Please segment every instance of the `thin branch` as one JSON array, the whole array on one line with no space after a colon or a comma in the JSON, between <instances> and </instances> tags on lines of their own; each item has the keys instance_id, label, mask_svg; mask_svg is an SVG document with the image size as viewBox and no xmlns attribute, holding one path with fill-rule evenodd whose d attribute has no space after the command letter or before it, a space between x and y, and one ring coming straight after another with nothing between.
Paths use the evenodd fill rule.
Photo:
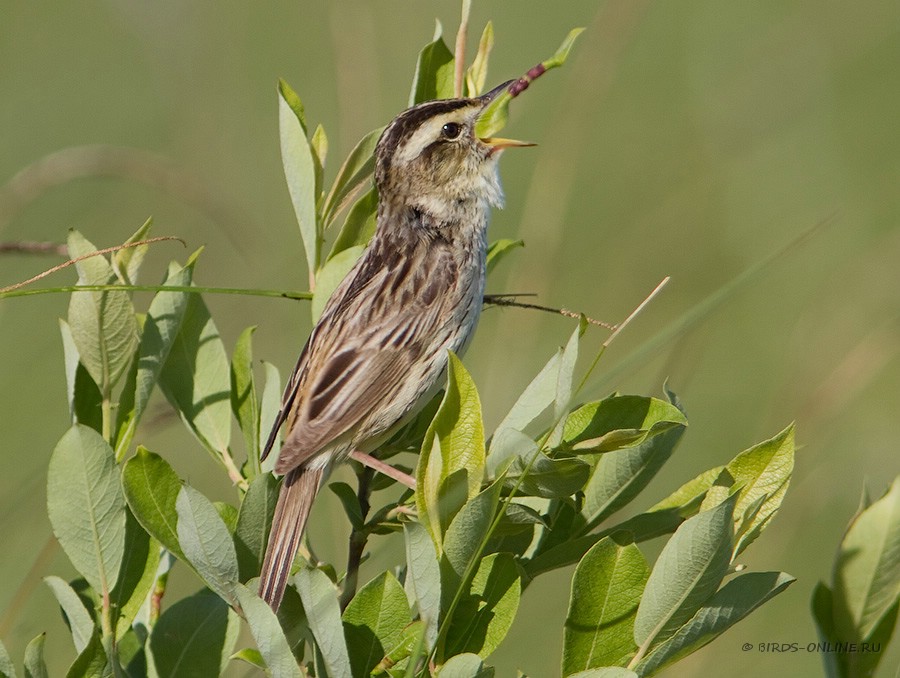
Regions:
<instances>
[{"instance_id":1,"label":"thin branch","mask_svg":"<svg viewBox=\"0 0 900 678\"><path fill-rule=\"evenodd\" d=\"M543 311L575 319L585 318L588 323L611 331L615 334L620 328L620 326L609 323L589 317L581 313L562 308L558 308L516 301L509 298L512 295L484 295L483 303L497 306L512 307Z\"/></svg>"},{"instance_id":2,"label":"thin branch","mask_svg":"<svg viewBox=\"0 0 900 678\"><path fill-rule=\"evenodd\" d=\"M53 242L23 241L14 241L10 242L0 242L0 253L19 253L44 255L48 254L62 256L68 256L68 250L67 245Z\"/></svg>"},{"instance_id":3,"label":"thin branch","mask_svg":"<svg viewBox=\"0 0 900 678\"><path fill-rule=\"evenodd\" d=\"M27 290L16 290L9 292L0 289L0 298L24 297L56 293L65 293L95 291L103 292L108 291L167 292L177 292L195 294L223 294L279 298L285 298L295 300L311 300L313 293L306 291L291 291L267 289L232 288L198 286L106 284L108 285L73 285Z\"/></svg>"},{"instance_id":4,"label":"thin branch","mask_svg":"<svg viewBox=\"0 0 900 678\"><path fill-rule=\"evenodd\" d=\"M31 278L0 289L0 294L6 293L21 288L39 280L76 263L89 258L121 250L127 248L150 244L163 241L177 241L182 243L186 247L185 241L180 238L173 236L161 236L148 239L114 246L95 251L72 259L46 270L39 274Z\"/></svg>"},{"instance_id":5,"label":"thin branch","mask_svg":"<svg viewBox=\"0 0 900 678\"><path fill-rule=\"evenodd\" d=\"M604 348L608 347L612 342L625 328L658 294L670 281L670 276L666 276L654 289L632 312L627 318L616 326L614 331L603 343Z\"/></svg>"},{"instance_id":6,"label":"thin branch","mask_svg":"<svg viewBox=\"0 0 900 678\"><path fill-rule=\"evenodd\" d=\"M393 479L403 485L415 491L417 486L415 478L376 458L368 454L356 450L350 453L351 458L365 466Z\"/></svg>"},{"instance_id":7,"label":"thin branch","mask_svg":"<svg viewBox=\"0 0 900 678\"><path fill-rule=\"evenodd\" d=\"M359 570L367 542L369 532L363 524L358 527L354 527L350 535L348 548L347 571L340 600L341 611L345 609L355 595L358 582ZM358 484L357 499L359 503L360 513L363 523L370 509L371 482L374 476L375 469L365 466L358 475Z\"/></svg>"}]
</instances>

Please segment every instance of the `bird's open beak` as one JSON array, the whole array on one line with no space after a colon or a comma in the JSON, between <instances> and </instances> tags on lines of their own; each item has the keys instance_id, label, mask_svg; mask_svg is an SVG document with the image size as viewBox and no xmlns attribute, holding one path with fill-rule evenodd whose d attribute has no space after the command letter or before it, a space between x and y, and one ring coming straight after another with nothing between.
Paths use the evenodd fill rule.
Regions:
<instances>
[{"instance_id":1,"label":"bird's open beak","mask_svg":"<svg viewBox=\"0 0 900 678\"><path fill-rule=\"evenodd\" d=\"M535 143L511 139L495 137L480 137L479 140L491 148L491 154L498 152L506 148L515 147L525 147L536 146ZM516 81L510 80L494 88L480 97L483 104L482 109L486 108L490 103L509 88L509 86Z\"/></svg>"}]
</instances>

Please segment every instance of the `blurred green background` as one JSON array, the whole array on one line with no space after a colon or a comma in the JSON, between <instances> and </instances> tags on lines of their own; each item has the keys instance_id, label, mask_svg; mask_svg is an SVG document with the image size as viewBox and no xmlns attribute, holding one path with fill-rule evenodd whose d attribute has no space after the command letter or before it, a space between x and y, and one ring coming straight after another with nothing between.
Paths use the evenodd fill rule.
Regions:
<instances>
[{"instance_id":1,"label":"blurred green background","mask_svg":"<svg viewBox=\"0 0 900 678\"><path fill-rule=\"evenodd\" d=\"M667 274L671 285L608 351L584 395L601 396L611 390L658 394L665 377L685 402L691 426L675 457L634 506L645 508L694 475L797 421L799 450L793 485L775 522L743 559L751 569L789 571L799 582L710 646L668 672L680 676L822 675L819 655L743 652L742 644L815 642L808 601L815 582L829 578L832 557L865 483L876 497L900 470L900 359L900 5L894 0L849 3L788 0L731 3L568 0L560 3L475 1L471 45L487 19L494 19L497 39L488 83L515 77L554 50L571 27L587 26L565 68L549 74L514 103L507 134L539 142L535 150L510 152L501 161L508 206L493 219L492 236L526 240L489 281L489 292L536 292L539 302L575 309L612 322L620 320ZM155 235L173 234L205 249L195 279L202 285L305 290L307 273L279 158L275 82L282 75L302 97L311 123L324 122L331 144L328 177L362 134L385 123L406 105L416 55L440 17L452 41L460 9L456 1L366 0L246 3L117 0L73 2L4 0L0 13L0 200L0 241L64 241L67 228L77 228L100 247L120 243L152 214ZM45 510L45 470L52 447L68 425L58 318L66 314L66 295L0 300L0 611L15 611L3 639L18 662L29 639L46 629L52 675L61 675L75 654L41 575L73 573L62 553L44 548L51 533ZM466 361L480 387L488 426L495 424L540 365L571 331L572 321L531 311L488 309ZM533 677L557 676L571 570L540 580L527 591L515 629L491 659L503 677L520 668ZM246 324L258 325L254 354L288 372L310 327L305 302L211 295L207 300L229 347ZM231 490L160 400L137 438L173 463L182 476L216 498L232 498ZM682 332L638 360L628 356L736 277L823 220L827 222ZM314 512L312 535L326 556L343 557L346 531L327 492ZM0 287L57 264L60 258L0 254ZM158 282L167 261L189 252L172 242L154 247L144 267L144 282ZM95 163L84 151L56 152L96 144L138 149L137 161ZM369 572L398 561L399 540L377 542ZM900 663L899 640L881 663L886 676ZM187 593L199 585L182 571L172 588ZM593 351L606 335L593 330L583 345ZM69 285L75 274L67 270L50 280Z\"/></svg>"}]
</instances>

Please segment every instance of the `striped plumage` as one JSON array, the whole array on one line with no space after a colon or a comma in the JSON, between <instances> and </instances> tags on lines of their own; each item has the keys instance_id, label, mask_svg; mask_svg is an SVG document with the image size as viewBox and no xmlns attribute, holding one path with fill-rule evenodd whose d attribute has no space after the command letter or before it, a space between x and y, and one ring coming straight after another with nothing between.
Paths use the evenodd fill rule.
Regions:
<instances>
[{"instance_id":1,"label":"striped plumage","mask_svg":"<svg viewBox=\"0 0 900 678\"><path fill-rule=\"evenodd\" d=\"M451 350L460 353L466 349L479 316L484 291L486 232L491 207L503 201L496 167L497 147L474 136L474 124L484 107L504 86L482 97L428 102L404 111L388 126L377 144L375 182L380 196L376 232L366 251L330 298L299 359L287 387L281 409L263 456L270 452L283 422L287 433L275 466L276 473L287 474L280 493L261 575L259 594L277 610L316 492L330 468L355 450L372 451L421 407L439 389Z\"/></svg>"}]
</instances>

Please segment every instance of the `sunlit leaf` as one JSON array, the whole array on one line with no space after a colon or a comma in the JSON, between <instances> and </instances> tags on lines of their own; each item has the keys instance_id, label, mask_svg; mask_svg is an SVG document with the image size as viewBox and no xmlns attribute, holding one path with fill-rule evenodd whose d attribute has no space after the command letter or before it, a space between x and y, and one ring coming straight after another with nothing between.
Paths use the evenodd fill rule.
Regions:
<instances>
[{"instance_id":1,"label":"sunlit leaf","mask_svg":"<svg viewBox=\"0 0 900 678\"><path fill-rule=\"evenodd\" d=\"M139 269L150 246L145 244L140 246L125 247L114 252L111 257L112 268L120 282L131 285L136 284ZM145 239L152 223L152 219L148 219L124 244L128 245Z\"/></svg>"},{"instance_id":2,"label":"sunlit leaf","mask_svg":"<svg viewBox=\"0 0 900 678\"><path fill-rule=\"evenodd\" d=\"M352 206L336 238L329 255L329 260L344 251L355 246L366 246L376 230L376 218L378 198L377 190L373 187L359 198Z\"/></svg>"},{"instance_id":3,"label":"sunlit leaf","mask_svg":"<svg viewBox=\"0 0 900 678\"><path fill-rule=\"evenodd\" d=\"M487 251L486 260L486 272L489 276L496 266L507 254L516 249L524 246L524 240L500 239L490 244Z\"/></svg>"},{"instance_id":4,"label":"sunlit leaf","mask_svg":"<svg viewBox=\"0 0 900 678\"><path fill-rule=\"evenodd\" d=\"M437 553L426 529L420 523L408 522L403 525L406 551L407 573L405 585L408 598L416 604L419 616L424 623L427 646L432 648L437 638L441 599L441 589L440 568Z\"/></svg>"},{"instance_id":5,"label":"sunlit leaf","mask_svg":"<svg viewBox=\"0 0 900 678\"><path fill-rule=\"evenodd\" d=\"M115 616L117 637L121 638L128 630L147 598L155 582L160 559L160 548L158 543L148 535L130 511L126 511L125 544L124 555L118 581L110 596L110 600Z\"/></svg>"},{"instance_id":6,"label":"sunlit leaf","mask_svg":"<svg viewBox=\"0 0 900 678\"><path fill-rule=\"evenodd\" d=\"M243 585L237 583L234 588L234 594L238 601L260 654L273 678L301 678L302 674L289 645L277 617L268 604Z\"/></svg>"},{"instance_id":7,"label":"sunlit leaf","mask_svg":"<svg viewBox=\"0 0 900 678\"><path fill-rule=\"evenodd\" d=\"M454 94L454 59L453 55L441 37L442 29L439 21L437 23L433 41L425 46L419 54L409 101L410 106L430 100L452 98Z\"/></svg>"},{"instance_id":8,"label":"sunlit leaf","mask_svg":"<svg viewBox=\"0 0 900 678\"><path fill-rule=\"evenodd\" d=\"M176 503L182 484L180 479L170 465L158 455L140 446L136 454L123 465L122 480L125 499L134 516L147 532L181 560L186 560L178 540Z\"/></svg>"},{"instance_id":9,"label":"sunlit leaf","mask_svg":"<svg viewBox=\"0 0 900 678\"><path fill-rule=\"evenodd\" d=\"M467 93L469 97L474 97L480 95L484 88L488 70L488 66L489 56L494 44L494 34L492 21L488 21L481 36L475 58L467 71L466 75Z\"/></svg>"},{"instance_id":10,"label":"sunlit leaf","mask_svg":"<svg viewBox=\"0 0 900 678\"><path fill-rule=\"evenodd\" d=\"M102 594L108 594L116 584L124 553L125 539L125 505L119 473L112 450L106 442L96 431L82 425L75 425L64 434L51 455L48 472L47 496L48 512L53 531L72 563L94 589Z\"/></svg>"},{"instance_id":11,"label":"sunlit leaf","mask_svg":"<svg viewBox=\"0 0 900 678\"><path fill-rule=\"evenodd\" d=\"M368 675L390 648L394 647L400 640L404 629L411 621L408 603L402 586L392 574L384 572L360 589L343 612L342 618L353 676Z\"/></svg>"},{"instance_id":12,"label":"sunlit leaf","mask_svg":"<svg viewBox=\"0 0 900 678\"><path fill-rule=\"evenodd\" d=\"M332 678L350 678L352 672L340 614L337 592L331 580L321 570L304 568L295 575L293 580L300 594L309 625L327 668L327 675Z\"/></svg>"},{"instance_id":13,"label":"sunlit leaf","mask_svg":"<svg viewBox=\"0 0 900 678\"><path fill-rule=\"evenodd\" d=\"M633 637L634 622L638 607L650 571L642 552L633 544L620 545L609 538L604 538L588 551L579 563L572 579L571 593L564 634L562 674L568 676L576 672L600 667L620 665L630 659L636 650Z\"/></svg>"},{"instance_id":14,"label":"sunlit leaf","mask_svg":"<svg viewBox=\"0 0 900 678\"><path fill-rule=\"evenodd\" d=\"M378 128L366 134L355 146L342 165L323 204L322 210L326 225L330 225L355 194L372 175L375 167L374 158L374 152L378 141L384 128Z\"/></svg>"},{"instance_id":15,"label":"sunlit leaf","mask_svg":"<svg viewBox=\"0 0 900 678\"><path fill-rule=\"evenodd\" d=\"M251 481L240 506L234 538L240 573L240 580L245 581L259 574L265 552L265 548L278 496L278 481L271 473L262 473Z\"/></svg>"},{"instance_id":16,"label":"sunlit leaf","mask_svg":"<svg viewBox=\"0 0 900 678\"><path fill-rule=\"evenodd\" d=\"M256 475L255 469L258 468L260 431L259 430L259 403L252 368L252 335L256 328L252 326L245 329L237 340L231 363L231 405L233 413L237 419L244 438L250 468L255 470L252 475Z\"/></svg>"},{"instance_id":17,"label":"sunlit leaf","mask_svg":"<svg viewBox=\"0 0 900 678\"><path fill-rule=\"evenodd\" d=\"M64 613L71 633L76 652L81 653L88 644L94 632L94 623L92 618L81 599L68 583L56 576L48 576L43 579L53 593Z\"/></svg>"},{"instance_id":18,"label":"sunlit leaf","mask_svg":"<svg viewBox=\"0 0 900 678\"><path fill-rule=\"evenodd\" d=\"M361 246L354 246L343 250L325 262L316 276L316 284L311 304L312 323L317 322L329 298L340 283L353 267L365 249Z\"/></svg>"}]
</instances>

